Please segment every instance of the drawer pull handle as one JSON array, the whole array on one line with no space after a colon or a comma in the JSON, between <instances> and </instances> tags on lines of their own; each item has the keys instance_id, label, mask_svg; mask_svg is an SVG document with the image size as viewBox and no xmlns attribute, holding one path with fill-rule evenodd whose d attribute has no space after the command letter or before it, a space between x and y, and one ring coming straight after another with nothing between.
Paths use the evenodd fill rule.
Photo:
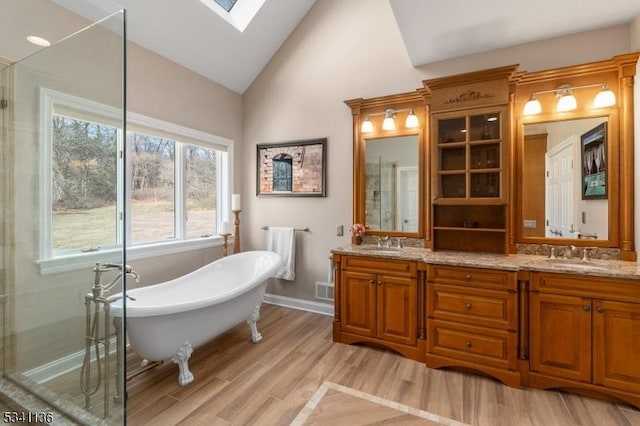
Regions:
<instances>
[{"instance_id":1,"label":"drawer pull handle","mask_svg":"<svg viewBox=\"0 0 640 426\"><path fill-rule=\"evenodd\" d=\"M597 310L598 313L600 314L604 313L604 309L602 307L598 307Z\"/></svg>"},{"instance_id":2,"label":"drawer pull handle","mask_svg":"<svg viewBox=\"0 0 640 426\"><path fill-rule=\"evenodd\" d=\"M472 274L467 274L465 278L467 279L465 280L471 280L472 278Z\"/></svg>"},{"instance_id":3,"label":"drawer pull handle","mask_svg":"<svg viewBox=\"0 0 640 426\"><path fill-rule=\"evenodd\" d=\"M591 311L591 307L589 306L584 306L583 309L585 312L589 312Z\"/></svg>"},{"instance_id":4,"label":"drawer pull handle","mask_svg":"<svg viewBox=\"0 0 640 426\"><path fill-rule=\"evenodd\" d=\"M466 310L470 310L472 309L472 305L471 303L467 303L465 306Z\"/></svg>"},{"instance_id":5,"label":"drawer pull handle","mask_svg":"<svg viewBox=\"0 0 640 426\"><path fill-rule=\"evenodd\" d=\"M376 281L372 279L371 281L370 279L370 284L372 285L376 284Z\"/></svg>"},{"instance_id":6,"label":"drawer pull handle","mask_svg":"<svg viewBox=\"0 0 640 426\"><path fill-rule=\"evenodd\" d=\"M471 348L472 347L472 343L471 341L467 341L465 345L466 345L467 348Z\"/></svg>"},{"instance_id":7,"label":"drawer pull handle","mask_svg":"<svg viewBox=\"0 0 640 426\"><path fill-rule=\"evenodd\" d=\"M380 280L378 280L377 283L378 285L382 285L382 281Z\"/></svg>"}]
</instances>

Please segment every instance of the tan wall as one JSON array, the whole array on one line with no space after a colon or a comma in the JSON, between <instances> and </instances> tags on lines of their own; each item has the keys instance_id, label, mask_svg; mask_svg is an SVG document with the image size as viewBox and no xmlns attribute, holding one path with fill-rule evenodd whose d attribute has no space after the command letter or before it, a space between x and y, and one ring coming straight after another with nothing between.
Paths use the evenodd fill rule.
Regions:
<instances>
[{"instance_id":1,"label":"tan wall","mask_svg":"<svg viewBox=\"0 0 640 426\"><path fill-rule=\"evenodd\" d=\"M335 231L337 225L350 226L352 219L352 130L351 113L343 100L361 97L366 98L411 91L421 87L424 79L517 63L521 64L521 70L531 71L604 59L629 51L629 25L623 25L596 31L459 58L413 68L410 63L389 3L385 0L323 0L316 3L244 95L244 151L242 159L247 172L242 187L244 210L242 214L243 249L262 248L265 241L261 225L310 227L310 233L298 236L297 269L295 282L273 281L267 291L286 296L314 300L314 281L327 281L327 258L332 248L349 242L349 236L337 237ZM328 197L306 199L286 198L255 198L255 144L275 142L328 136Z\"/></svg>"}]
</instances>

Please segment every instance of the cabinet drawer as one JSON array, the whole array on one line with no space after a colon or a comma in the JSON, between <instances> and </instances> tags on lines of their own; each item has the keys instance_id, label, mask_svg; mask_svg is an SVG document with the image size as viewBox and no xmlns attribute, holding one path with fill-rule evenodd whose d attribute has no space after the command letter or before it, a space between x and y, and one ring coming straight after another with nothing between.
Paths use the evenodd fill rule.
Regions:
<instances>
[{"instance_id":1,"label":"cabinet drawer","mask_svg":"<svg viewBox=\"0 0 640 426\"><path fill-rule=\"evenodd\" d=\"M416 276L417 272L416 262L408 261L383 259L360 256L346 256L342 261L342 269L371 273L386 274L397 276Z\"/></svg>"},{"instance_id":2,"label":"cabinet drawer","mask_svg":"<svg viewBox=\"0 0 640 426\"><path fill-rule=\"evenodd\" d=\"M429 283L428 287L427 308L428 317L438 319L496 328L504 330L517 331L517 300L516 293L511 293L507 291L503 291L473 288L469 286L464 287Z\"/></svg>"},{"instance_id":3,"label":"cabinet drawer","mask_svg":"<svg viewBox=\"0 0 640 426\"><path fill-rule=\"evenodd\" d=\"M543 293L550 293L609 299L640 303L640 291L638 291L638 280L595 276L558 273L534 272L532 275L531 286L531 290Z\"/></svg>"},{"instance_id":4,"label":"cabinet drawer","mask_svg":"<svg viewBox=\"0 0 640 426\"><path fill-rule=\"evenodd\" d=\"M436 283L473 286L488 288L516 290L517 284L515 272L476 268L450 266L436 265L429 265L428 270L428 280Z\"/></svg>"},{"instance_id":5,"label":"cabinet drawer","mask_svg":"<svg viewBox=\"0 0 640 426\"><path fill-rule=\"evenodd\" d=\"M427 339L428 353L439 355L492 367L515 370L517 355L517 333L491 329L444 321L434 320L429 321Z\"/></svg>"}]
</instances>

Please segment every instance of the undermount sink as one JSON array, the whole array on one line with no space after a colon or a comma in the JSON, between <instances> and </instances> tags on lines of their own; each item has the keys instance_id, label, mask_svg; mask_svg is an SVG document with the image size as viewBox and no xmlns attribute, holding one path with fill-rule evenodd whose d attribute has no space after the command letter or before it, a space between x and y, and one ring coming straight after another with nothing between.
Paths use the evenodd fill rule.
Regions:
<instances>
[{"instance_id":1,"label":"undermount sink","mask_svg":"<svg viewBox=\"0 0 640 426\"><path fill-rule=\"evenodd\" d=\"M392 247L384 247L372 246L370 247L363 247L364 250L371 251L378 253L389 254L393 254L401 252L402 248Z\"/></svg>"},{"instance_id":2,"label":"undermount sink","mask_svg":"<svg viewBox=\"0 0 640 426\"><path fill-rule=\"evenodd\" d=\"M578 270L586 270L584 271L591 270L595 271L602 270L607 270L607 267L602 266L593 264L586 262L571 261L562 259L550 259L547 261L554 265L560 267L573 269Z\"/></svg>"}]
</instances>

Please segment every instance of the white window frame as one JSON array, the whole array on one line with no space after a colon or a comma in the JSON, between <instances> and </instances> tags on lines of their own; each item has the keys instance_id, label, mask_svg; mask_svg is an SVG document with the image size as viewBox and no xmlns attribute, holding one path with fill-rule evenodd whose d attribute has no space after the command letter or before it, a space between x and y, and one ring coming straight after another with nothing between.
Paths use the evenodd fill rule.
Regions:
<instances>
[{"instance_id":1,"label":"white window frame","mask_svg":"<svg viewBox=\"0 0 640 426\"><path fill-rule=\"evenodd\" d=\"M122 167L130 169L129 156L123 153L130 147L129 136L124 137L123 129L118 127L117 134L117 179L118 197L117 246L101 248L97 251L85 252L74 250L52 253L51 243L52 233L52 124L55 104L77 111L87 111L90 116L103 117L109 121L122 121L122 110L117 108L46 88L40 88L39 193L39 258L35 261L43 275L76 270L93 266L97 262L116 262L122 259L122 247L123 205L126 211L131 211L130 173L126 173L127 182L122 182ZM207 148L218 149L221 155L216 156L217 176L217 229L220 229L222 222L230 220L230 202L233 186L234 144L233 140L134 113L127 113L127 126L147 128L170 134L183 144L194 144ZM127 214L125 242L127 261L183 252L222 245L222 239L217 235L186 240L177 235L175 239L131 245L130 225L132 219ZM177 220L184 221L182 213L186 207L186 200L176 198ZM184 194L184 183L177 173L175 184L179 188L177 193ZM181 161L184 168L184 156L176 150L176 161ZM126 164L119 160L124 157ZM178 208L179 202L183 206Z\"/></svg>"}]
</instances>

